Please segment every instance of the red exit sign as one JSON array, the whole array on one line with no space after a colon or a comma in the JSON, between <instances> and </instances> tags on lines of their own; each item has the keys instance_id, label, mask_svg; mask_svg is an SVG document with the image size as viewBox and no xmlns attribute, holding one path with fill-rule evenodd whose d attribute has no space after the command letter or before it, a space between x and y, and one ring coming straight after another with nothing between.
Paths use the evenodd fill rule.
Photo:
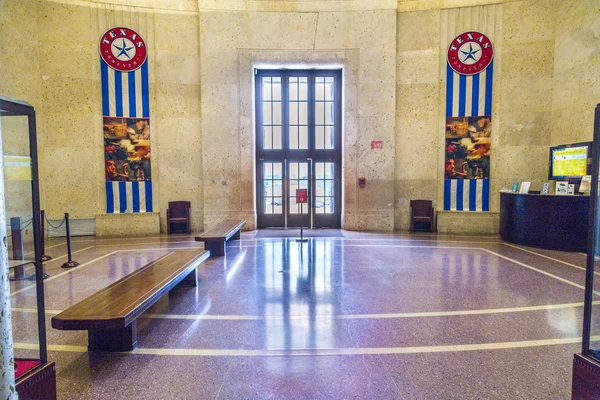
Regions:
<instances>
[{"instance_id":1,"label":"red exit sign","mask_svg":"<svg viewBox=\"0 0 600 400\"><path fill-rule=\"evenodd\" d=\"M383 147L383 142L381 141L372 141L371 144L371 148L374 149L382 149Z\"/></svg>"}]
</instances>

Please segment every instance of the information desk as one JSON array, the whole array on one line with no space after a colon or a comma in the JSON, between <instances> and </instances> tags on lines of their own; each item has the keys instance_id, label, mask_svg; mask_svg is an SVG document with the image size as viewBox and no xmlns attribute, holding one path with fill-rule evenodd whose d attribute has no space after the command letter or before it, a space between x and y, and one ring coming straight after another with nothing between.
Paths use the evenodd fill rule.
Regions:
<instances>
[{"instance_id":1,"label":"information desk","mask_svg":"<svg viewBox=\"0 0 600 400\"><path fill-rule=\"evenodd\" d=\"M566 195L562 196L509 193L501 192L500 205L500 235L503 240L517 244L555 250L581 252L586 252L589 214L589 196Z\"/></svg>"}]
</instances>

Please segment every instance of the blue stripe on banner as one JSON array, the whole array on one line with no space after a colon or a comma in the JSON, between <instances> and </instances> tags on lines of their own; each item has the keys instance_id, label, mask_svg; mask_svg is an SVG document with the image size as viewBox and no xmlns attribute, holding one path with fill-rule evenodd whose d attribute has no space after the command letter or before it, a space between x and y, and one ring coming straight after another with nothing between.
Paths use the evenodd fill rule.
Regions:
<instances>
[{"instance_id":1,"label":"blue stripe on banner","mask_svg":"<svg viewBox=\"0 0 600 400\"><path fill-rule=\"evenodd\" d=\"M133 180L132 185L132 192L133 208L133 213L140 212L140 205L139 186L139 182Z\"/></svg>"},{"instance_id":2,"label":"blue stripe on banner","mask_svg":"<svg viewBox=\"0 0 600 400\"><path fill-rule=\"evenodd\" d=\"M482 200L482 211L489 211L489 179L483 179Z\"/></svg>"},{"instance_id":3,"label":"blue stripe on banner","mask_svg":"<svg viewBox=\"0 0 600 400\"><path fill-rule=\"evenodd\" d=\"M447 76L446 105L446 114L447 118L452 116L453 101L453 77L454 71L448 63L447 68Z\"/></svg>"},{"instance_id":4,"label":"blue stripe on banner","mask_svg":"<svg viewBox=\"0 0 600 400\"><path fill-rule=\"evenodd\" d=\"M122 80L121 71L116 71L115 69L114 73L115 87L116 117L123 117L123 108Z\"/></svg>"},{"instance_id":5,"label":"blue stripe on banner","mask_svg":"<svg viewBox=\"0 0 600 400\"><path fill-rule=\"evenodd\" d=\"M466 75L461 74L459 77L459 101L458 116L465 116L466 98Z\"/></svg>"},{"instance_id":6,"label":"blue stripe on banner","mask_svg":"<svg viewBox=\"0 0 600 400\"><path fill-rule=\"evenodd\" d=\"M450 208L451 198L450 200L451 194L451 180L445 178L444 183L444 210L448 211Z\"/></svg>"},{"instance_id":7,"label":"blue stripe on banner","mask_svg":"<svg viewBox=\"0 0 600 400\"><path fill-rule=\"evenodd\" d=\"M102 110L103 116L109 116L110 111L109 110L109 105L108 82L108 65L101 59L101 75L102 97Z\"/></svg>"},{"instance_id":8,"label":"blue stripe on banner","mask_svg":"<svg viewBox=\"0 0 600 400\"><path fill-rule=\"evenodd\" d=\"M148 63L149 62L145 61L141 68L142 82L142 118L149 118L149 98L148 75Z\"/></svg>"},{"instance_id":9,"label":"blue stripe on banner","mask_svg":"<svg viewBox=\"0 0 600 400\"><path fill-rule=\"evenodd\" d=\"M493 71L493 60L489 65L486 72L486 82L485 105L485 115L491 115L492 105L492 93Z\"/></svg>"},{"instance_id":10,"label":"blue stripe on banner","mask_svg":"<svg viewBox=\"0 0 600 400\"><path fill-rule=\"evenodd\" d=\"M126 211L127 205L126 192L126 182L118 182L119 190L120 213L125 213Z\"/></svg>"},{"instance_id":11,"label":"blue stripe on banner","mask_svg":"<svg viewBox=\"0 0 600 400\"><path fill-rule=\"evenodd\" d=\"M469 199L469 211L476 211L477 209L476 199L477 197L477 181L476 179L472 179L470 180Z\"/></svg>"},{"instance_id":12,"label":"blue stripe on banner","mask_svg":"<svg viewBox=\"0 0 600 400\"><path fill-rule=\"evenodd\" d=\"M106 183L105 181L106 187L106 211L109 215L110 214L114 213L114 204L113 195L114 197L113 188L113 182L109 181L107 181Z\"/></svg>"},{"instance_id":13,"label":"blue stripe on banner","mask_svg":"<svg viewBox=\"0 0 600 400\"><path fill-rule=\"evenodd\" d=\"M151 181L145 181L145 186L146 206L146 212L153 212L152 203L152 186Z\"/></svg>"},{"instance_id":14,"label":"blue stripe on banner","mask_svg":"<svg viewBox=\"0 0 600 400\"><path fill-rule=\"evenodd\" d=\"M464 184L464 180L460 179L458 181L457 179L456 198L456 210L458 211L462 211L463 209L463 205L464 199L463 201Z\"/></svg>"},{"instance_id":15,"label":"blue stripe on banner","mask_svg":"<svg viewBox=\"0 0 600 400\"><path fill-rule=\"evenodd\" d=\"M136 92L135 71L130 71L132 72L128 72L128 76L129 110L129 117L136 118Z\"/></svg>"},{"instance_id":16,"label":"blue stripe on banner","mask_svg":"<svg viewBox=\"0 0 600 400\"><path fill-rule=\"evenodd\" d=\"M479 102L479 93L480 77L480 73L473 75L472 82L472 97L471 116L478 116Z\"/></svg>"}]
</instances>

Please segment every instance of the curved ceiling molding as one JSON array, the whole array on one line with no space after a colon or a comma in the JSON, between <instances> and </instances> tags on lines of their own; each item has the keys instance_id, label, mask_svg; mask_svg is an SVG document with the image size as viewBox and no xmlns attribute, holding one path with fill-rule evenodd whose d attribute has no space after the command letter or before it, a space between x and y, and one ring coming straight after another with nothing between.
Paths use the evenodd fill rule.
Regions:
<instances>
[{"instance_id":1,"label":"curved ceiling molding","mask_svg":"<svg viewBox=\"0 0 600 400\"><path fill-rule=\"evenodd\" d=\"M200 11L240 11L266 12L327 12L360 11L397 10L398 0L289 0L198 0L198 6Z\"/></svg>"}]
</instances>

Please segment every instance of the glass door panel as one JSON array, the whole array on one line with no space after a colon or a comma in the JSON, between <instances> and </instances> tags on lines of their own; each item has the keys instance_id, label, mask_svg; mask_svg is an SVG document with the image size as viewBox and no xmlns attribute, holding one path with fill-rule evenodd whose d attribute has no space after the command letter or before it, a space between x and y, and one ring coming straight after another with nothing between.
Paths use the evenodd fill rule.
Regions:
<instances>
[{"instance_id":1,"label":"glass door panel","mask_svg":"<svg viewBox=\"0 0 600 400\"><path fill-rule=\"evenodd\" d=\"M337 216L341 214L339 209L340 205L338 191L338 182L336 168L336 163L332 162L315 162L314 187L314 227L338 227Z\"/></svg>"},{"instance_id":2,"label":"glass door panel","mask_svg":"<svg viewBox=\"0 0 600 400\"><path fill-rule=\"evenodd\" d=\"M289 202L288 227L310 227L310 218L311 202L304 204L300 204L296 203L296 189L308 189L308 199L311 199L311 191L309 187L310 177L310 165L308 161L304 162L288 162L289 179L288 177L289 188L288 193Z\"/></svg>"},{"instance_id":3,"label":"glass door panel","mask_svg":"<svg viewBox=\"0 0 600 400\"><path fill-rule=\"evenodd\" d=\"M285 226L284 203L284 178L283 163L279 162L263 162L261 170L262 174L262 197L260 213L263 220L271 226L281 227Z\"/></svg>"}]
</instances>

